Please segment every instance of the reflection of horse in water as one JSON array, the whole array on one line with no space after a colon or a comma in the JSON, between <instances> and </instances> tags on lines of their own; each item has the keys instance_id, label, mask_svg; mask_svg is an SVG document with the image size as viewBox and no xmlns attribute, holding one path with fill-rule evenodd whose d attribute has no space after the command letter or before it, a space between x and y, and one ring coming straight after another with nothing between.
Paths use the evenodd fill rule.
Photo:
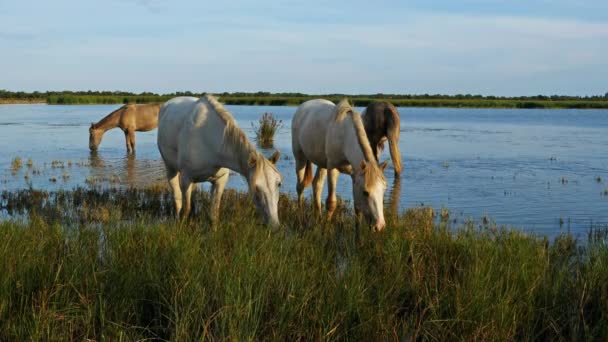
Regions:
<instances>
[{"instance_id":1,"label":"reflection of horse in water","mask_svg":"<svg viewBox=\"0 0 608 342\"><path fill-rule=\"evenodd\" d=\"M101 154L96 151L91 151L89 155L89 164L90 178L91 182L96 183L118 185L132 187L148 186L164 178L164 167L162 161L158 160L137 159L133 153L126 153L123 157L105 158Z\"/></svg>"},{"instance_id":2,"label":"reflection of horse in water","mask_svg":"<svg viewBox=\"0 0 608 342\"><path fill-rule=\"evenodd\" d=\"M149 131L157 128L159 111L162 104L157 103L155 104L144 104L140 105L130 104L125 105L114 111L96 123L92 123L89 129L89 147L92 151L97 149L102 139L104 133L108 130L118 127L124 131L126 143L127 152L135 152L135 131Z\"/></svg>"},{"instance_id":3,"label":"reflection of horse in water","mask_svg":"<svg viewBox=\"0 0 608 342\"><path fill-rule=\"evenodd\" d=\"M377 161L384 147L384 142L388 140L391 158L394 166L395 178L398 178L401 172L401 158L398 145L400 132L400 118L399 113L395 107L389 102L371 102L362 114L362 118L367 136Z\"/></svg>"},{"instance_id":4,"label":"reflection of horse in water","mask_svg":"<svg viewBox=\"0 0 608 342\"><path fill-rule=\"evenodd\" d=\"M105 167L105 163L104 161L95 150L94 150L90 152L89 159L89 164L92 169L96 169L103 168Z\"/></svg>"},{"instance_id":5,"label":"reflection of horse in water","mask_svg":"<svg viewBox=\"0 0 608 342\"><path fill-rule=\"evenodd\" d=\"M126 179L127 183L131 186L133 186L137 184L138 178L136 172L136 159L134 155L132 154L128 154L125 158L126 175Z\"/></svg>"},{"instance_id":6,"label":"reflection of horse in water","mask_svg":"<svg viewBox=\"0 0 608 342\"><path fill-rule=\"evenodd\" d=\"M389 209L388 211L392 217L398 217L400 210L400 205L401 185L401 181L399 177L395 177L392 186L388 190L390 194L389 199Z\"/></svg>"}]
</instances>

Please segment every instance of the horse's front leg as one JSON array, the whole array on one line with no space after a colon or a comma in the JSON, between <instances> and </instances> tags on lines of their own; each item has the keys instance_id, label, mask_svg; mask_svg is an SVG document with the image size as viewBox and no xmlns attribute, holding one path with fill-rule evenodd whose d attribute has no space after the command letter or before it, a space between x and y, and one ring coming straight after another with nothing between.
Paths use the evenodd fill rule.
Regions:
<instances>
[{"instance_id":1,"label":"horse's front leg","mask_svg":"<svg viewBox=\"0 0 608 342\"><path fill-rule=\"evenodd\" d=\"M229 178L229 172L227 171L212 182L212 187L211 192L212 196L211 201L211 220L213 229L215 230L219 221L219 212L221 199L224 191L225 186Z\"/></svg>"},{"instance_id":2,"label":"horse's front leg","mask_svg":"<svg viewBox=\"0 0 608 342\"><path fill-rule=\"evenodd\" d=\"M128 136L130 146L131 148L131 152L134 153L135 153L135 131L133 130L129 130L129 138Z\"/></svg>"},{"instance_id":3,"label":"horse's front leg","mask_svg":"<svg viewBox=\"0 0 608 342\"><path fill-rule=\"evenodd\" d=\"M130 143L129 130L127 129L124 130L125 138L125 142L127 153L130 153L131 151Z\"/></svg>"},{"instance_id":4,"label":"horse's front leg","mask_svg":"<svg viewBox=\"0 0 608 342\"><path fill-rule=\"evenodd\" d=\"M132 152L133 154L135 151L135 130L128 128L123 132L125 132L125 136L127 151L128 153Z\"/></svg>"},{"instance_id":5,"label":"horse's front leg","mask_svg":"<svg viewBox=\"0 0 608 342\"><path fill-rule=\"evenodd\" d=\"M337 198L336 193L337 181L340 171L336 168L328 168L328 195L326 200L327 216L330 222L332 218L337 205Z\"/></svg>"}]
</instances>

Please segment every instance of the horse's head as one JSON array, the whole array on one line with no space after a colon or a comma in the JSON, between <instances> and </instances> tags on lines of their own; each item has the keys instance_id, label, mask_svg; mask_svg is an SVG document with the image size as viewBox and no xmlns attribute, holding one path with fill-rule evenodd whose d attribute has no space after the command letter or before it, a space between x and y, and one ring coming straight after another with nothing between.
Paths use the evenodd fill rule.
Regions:
<instances>
[{"instance_id":1,"label":"horse's head","mask_svg":"<svg viewBox=\"0 0 608 342\"><path fill-rule=\"evenodd\" d=\"M356 208L361 211L367 223L371 224L375 231L380 231L384 228L385 224L383 209L383 198L387 187L385 178L383 172L388 164L388 161L378 165L375 161L362 161L358 167L354 165L353 174L353 195Z\"/></svg>"},{"instance_id":2,"label":"horse's head","mask_svg":"<svg viewBox=\"0 0 608 342\"><path fill-rule=\"evenodd\" d=\"M95 151L100 143L103 135L103 131L95 128L93 123L92 123L89 129L89 147L91 151Z\"/></svg>"},{"instance_id":3,"label":"horse's head","mask_svg":"<svg viewBox=\"0 0 608 342\"><path fill-rule=\"evenodd\" d=\"M268 225L277 226L280 224L278 214L279 189L282 182L282 177L274 165L279 159L281 153L277 150L268 160L261 155L257 154L252 154L249 159L248 163L250 171L247 180L249 184L250 193L252 194L254 203L258 212L263 218Z\"/></svg>"}]
</instances>

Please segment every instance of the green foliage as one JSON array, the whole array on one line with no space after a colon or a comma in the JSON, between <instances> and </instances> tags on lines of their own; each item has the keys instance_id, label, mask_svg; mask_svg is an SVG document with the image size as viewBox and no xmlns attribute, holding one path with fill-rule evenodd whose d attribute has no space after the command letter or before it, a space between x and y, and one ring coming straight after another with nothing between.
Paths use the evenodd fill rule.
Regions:
<instances>
[{"instance_id":1,"label":"green foliage","mask_svg":"<svg viewBox=\"0 0 608 342\"><path fill-rule=\"evenodd\" d=\"M240 92L226 93L219 94L223 102L230 105L245 105L296 106L307 100L318 98L325 98L335 102L347 97L357 106L366 106L373 101L389 101L396 106L407 107L456 107L491 108L608 108L608 97L604 95L584 96L543 95L512 97L486 96L466 94L449 95L435 94L381 94L367 95L345 94L308 95L300 93L276 93L262 92L248 93ZM178 92L161 95L149 92L143 92L138 94L120 91L55 91L27 93L23 92L13 92L0 89L0 102L46 102L50 104L107 104L164 102L176 96L192 96L199 97L206 93L195 93L188 91Z\"/></svg>"},{"instance_id":2,"label":"green foliage","mask_svg":"<svg viewBox=\"0 0 608 342\"><path fill-rule=\"evenodd\" d=\"M2 194L1 201L9 214L26 214L26 222L6 221L0 223L0 340L120 340L160 339L175 340L222 339L249 340L343 339L370 340L605 340L608 335L608 255L605 232L595 232L583 246L566 234L550 244L544 239L487 224L481 227L470 224L451 230L449 221L436 225L432 209L410 209L403 214L387 213L388 229L380 234L363 229L358 239L350 211L340 206L331 225L312 214L310 202L300 210L294 200L283 195L279 203L284 230L272 231L259 222L248 195L232 191L226 192L218 231L211 230L207 213L210 202L206 192L194 191L195 214L189 223L174 223L171 196L166 189L124 190L79 189L52 193L29 190Z\"/></svg>"}]
</instances>

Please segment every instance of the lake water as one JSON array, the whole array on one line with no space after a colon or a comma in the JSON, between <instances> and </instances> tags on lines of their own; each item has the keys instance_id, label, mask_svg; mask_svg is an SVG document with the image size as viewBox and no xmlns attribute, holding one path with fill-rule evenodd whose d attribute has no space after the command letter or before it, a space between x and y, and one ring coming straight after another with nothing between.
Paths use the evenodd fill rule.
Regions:
<instances>
[{"instance_id":1,"label":"lake water","mask_svg":"<svg viewBox=\"0 0 608 342\"><path fill-rule=\"evenodd\" d=\"M469 219L479 220L486 215L499 223L550 236L569 230L578 235L584 234L592 227L608 226L608 196L603 195L608 187L608 110L539 110L416 108L401 108L401 148L404 168L397 188L389 187L386 196L386 205L397 205L401 208L417 207L422 205L448 209L459 222ZM91 154L88 148L88 128L91 122L97 121L120 105L55 106L39 105L0 105L0 190L13 190L31 187L51 190L81 186L93 183L114 186L136 186L164 180L164 170L156 144L156 131L136 133L136 157L126 155L124 137L120 130L111 130L106 133L97 153ZM254 136L251 124L265 112L271 112L284 122L276 137L275 145L283 154L278 166L284 177L283 191L295 193L294 161L291 154L290 120L297 107L227 106L250 138ZM349 176L340 176L339 196L349 200L352 192ZM246 189L246 183L241 176L232 176L228 187ZM11 171L11 160L20 156L23 165L17 172ZM393 184L392 165L386 171L389 184ZM28 159L33 161L33 167L26 166ZM382 160L390 158L385 150ZM264 150L267 156L274 150Z\"/></svg>"}]
</instances>

